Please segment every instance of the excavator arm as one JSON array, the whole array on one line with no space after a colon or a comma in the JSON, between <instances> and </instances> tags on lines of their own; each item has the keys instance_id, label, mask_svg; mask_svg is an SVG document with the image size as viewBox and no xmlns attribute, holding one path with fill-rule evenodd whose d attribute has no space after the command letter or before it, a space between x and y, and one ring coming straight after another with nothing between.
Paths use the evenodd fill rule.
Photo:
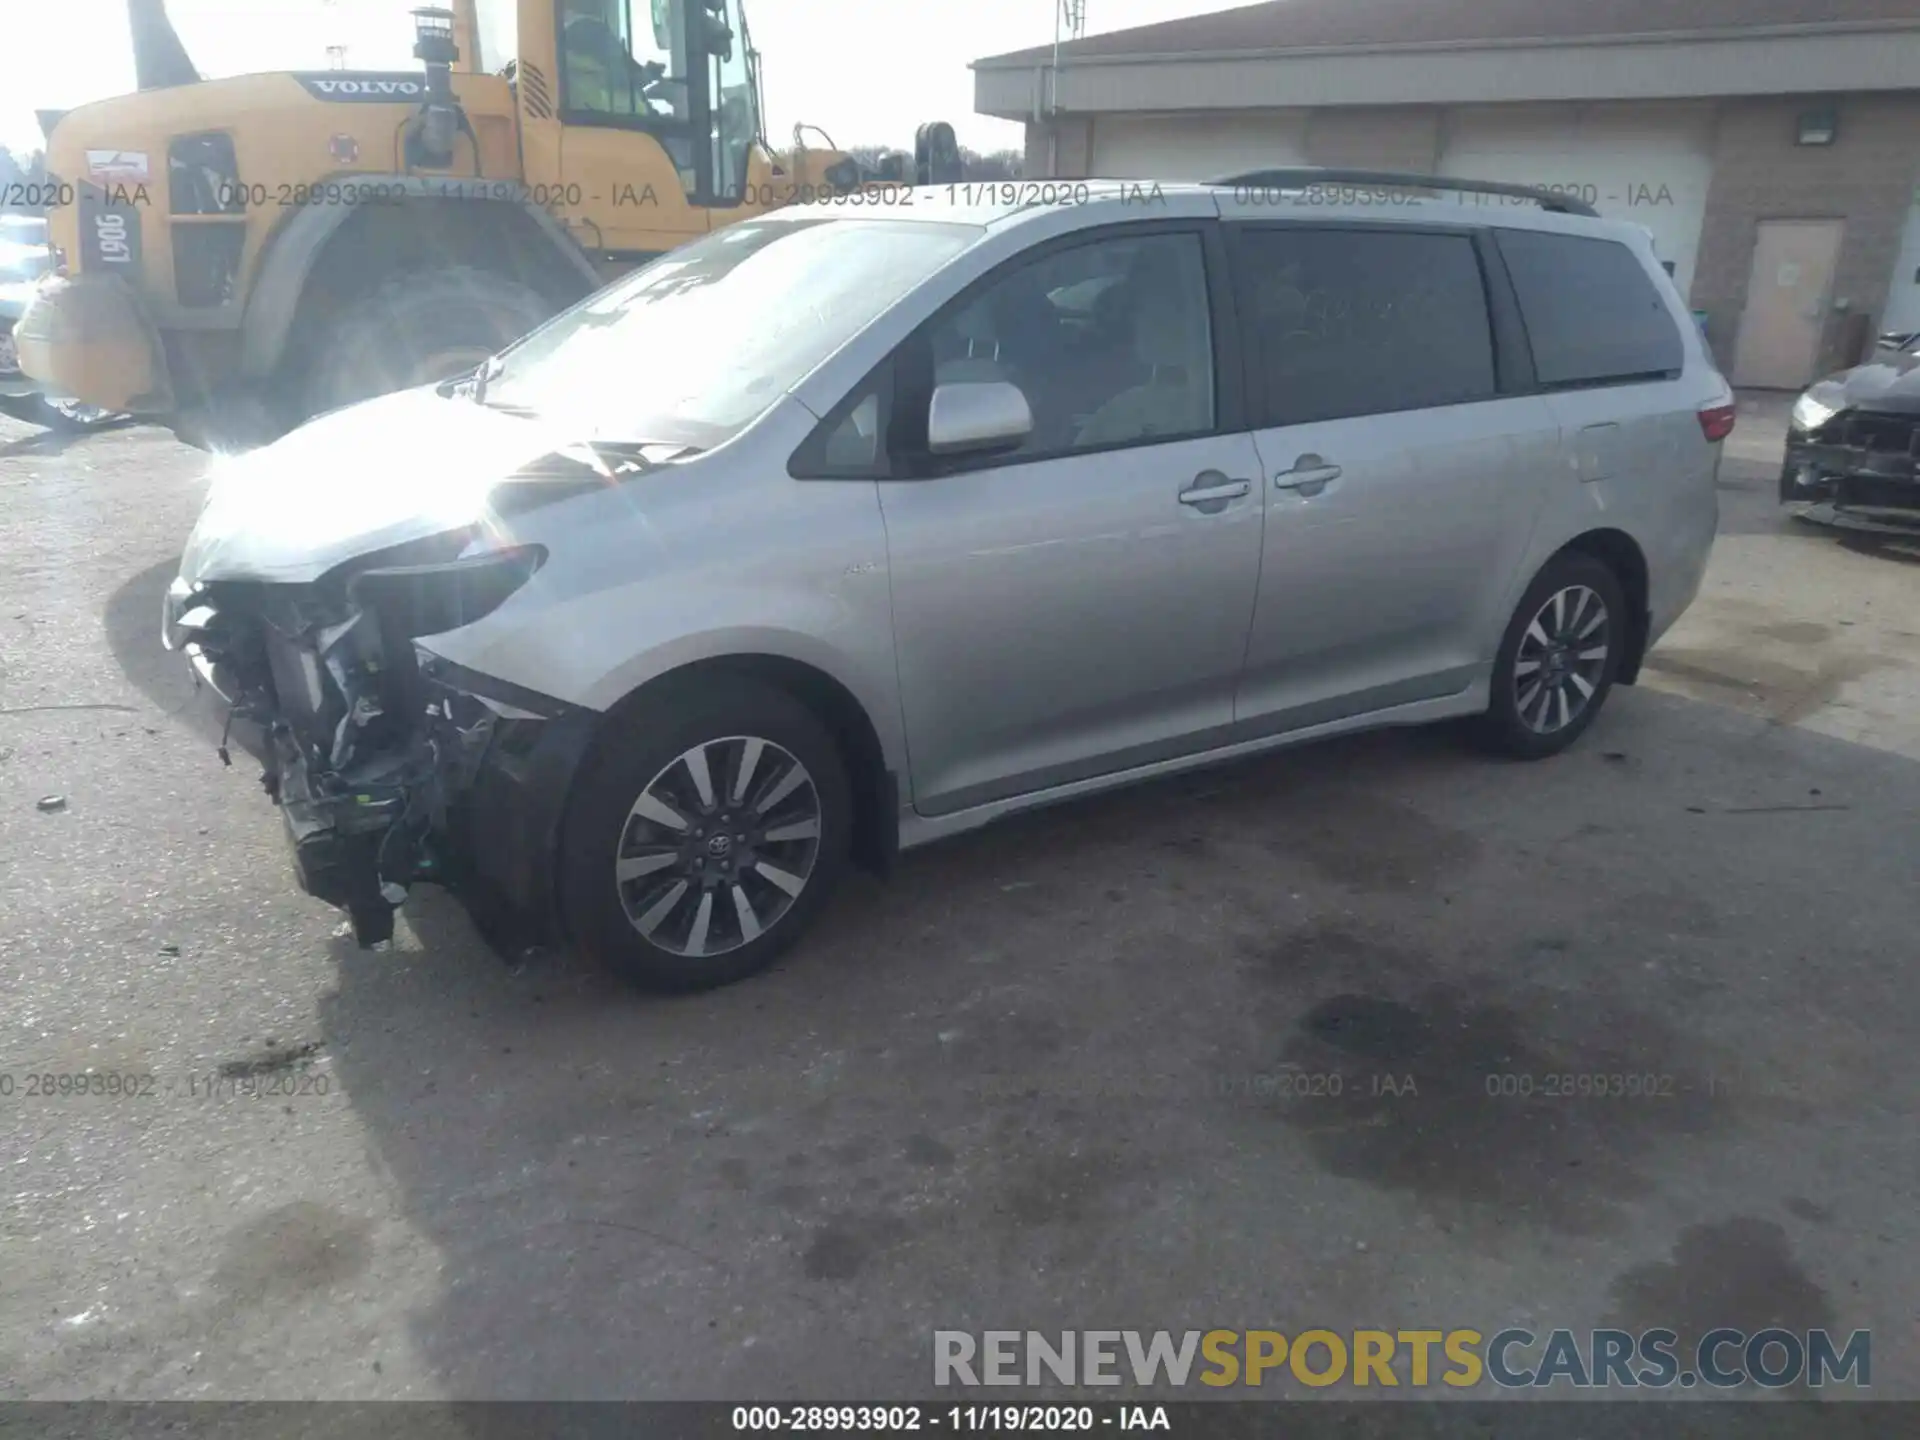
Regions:
<instances>
[{"instance_id":1,"label":"excavator arm","mask_svg":"<svg viewBox=\"0 0 1920 1440\"><path fill-rule=\"evenodd\" d=\"M138 89L145 91L199 83L201 78L172 25L163 0L126 0Z\"/></svg>"}]
</instances>

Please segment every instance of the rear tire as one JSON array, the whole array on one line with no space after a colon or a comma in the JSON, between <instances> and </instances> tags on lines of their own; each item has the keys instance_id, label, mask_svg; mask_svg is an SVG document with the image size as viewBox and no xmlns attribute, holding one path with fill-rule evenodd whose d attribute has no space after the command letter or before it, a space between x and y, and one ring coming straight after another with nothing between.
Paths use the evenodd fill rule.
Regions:
<instances>
[{"instance_id":1,"label":"rear tire","mask_svg":"<svg viewBox=\"0 0 1920 1440\"><path fill-rule=\"evenodd\" d=\"M550 317L556 308L530 287L493 272L470 267L457 267L440 271L401 273L346 308L326 331L308 368L304 393L304 419L378 395L446 379L470 369Z\"/></svg>"},{"instance_id":2,"label":"rear tire","mask_svg":"<svg viewBox=\"0 0 1920 1440\"><path fill-rule=\"evenodd\" d=\"M1489 710L1475 719L1471 732L1484 749L1516 759L1537 760L1565 751L1593 723L1616 680L1631 631L1623 587L1609 566L1590 555L1569 550L1548 562L1521 598L1499 647L1492 675Z\"/></svg>"},{"instance_id":3,"label":"rear tire","mask_svg":"<svg viewBox=\"0 0 1920 1440\"><path fill-rule=\"evenodd\" d=\"M688 993L732 983L764 968L799 938L824 906L845 868L852 826L852 805L844 762L830 733L812 711L786 692L748 677L712 675L670 686L629 708L597 745L577 780L561 846L559 895L566 930L581 949L641 988Z\"/></svg>"}]
</instances>

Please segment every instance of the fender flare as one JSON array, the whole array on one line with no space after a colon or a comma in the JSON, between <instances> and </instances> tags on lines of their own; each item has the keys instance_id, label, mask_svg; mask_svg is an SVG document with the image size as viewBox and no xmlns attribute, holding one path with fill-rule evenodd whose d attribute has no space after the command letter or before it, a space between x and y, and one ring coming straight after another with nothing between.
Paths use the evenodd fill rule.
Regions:
<instances>
[{"instance_id":1,"label":"fender flare","mask_svg":"<svg viewBox=\"0 0 1920 1440\"><path fill-rule=\"evenodd\" d=\"M517 194L519 181L367 174L340 178L341 186L376 188L383 198L299 207L271 238L250 291L242 322L240 373L249 380L269 375L284 353L307 280L325 247L342 225L364 205L391 203L396 190L403 200L479 202L514 207L527 215L560 255L577 270L591 292L606 282L580 244L553 215Z\"/></svg>"}]
</instances>

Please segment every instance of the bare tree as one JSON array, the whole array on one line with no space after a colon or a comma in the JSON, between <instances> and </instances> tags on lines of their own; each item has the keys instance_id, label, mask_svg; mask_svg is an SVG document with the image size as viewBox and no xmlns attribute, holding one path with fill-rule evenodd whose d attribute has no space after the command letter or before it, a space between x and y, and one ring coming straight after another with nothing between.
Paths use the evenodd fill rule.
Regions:
<instances>
[{"instance_id":1,"label":"bare tree","mask_svg":"<svg viewBox=\"0 0 1920 1440\"><path fill-rule=\"evenodd\" d=\"M983 154L962 148L965 180L986 182L1016 180L1023 178L1024 157L1019 151L1004 150Z\"/></svg>"},{"instance_id":2,"label":"bare tree","mask_svg":"<svg viewBox=\"0 0 1920 1440\"><path fill-rule=\"evenodd\" d=\"M1022 179L1024 158L1021 152L1011 149L982 154L962 146L960 151L964 180L972 182L989 182ZM912 176L912 154L894 147L875 145L857 145L848 147L845 153L858 162L865 173L879 173L889 158L898 156L906 175Z\"/></svg>"},{"instance_id":3,"label":"bare tree","mask_svg":"<svg viewBox=\"0 0 1920 1440\"><path fill-rule=\"evenodd\" d=\"M25 197L34 193L45 181L45 154L42 149L21 153L0 146L0 210L38 212L39 207L25 204Z\"/></svg>"}]
</instances>

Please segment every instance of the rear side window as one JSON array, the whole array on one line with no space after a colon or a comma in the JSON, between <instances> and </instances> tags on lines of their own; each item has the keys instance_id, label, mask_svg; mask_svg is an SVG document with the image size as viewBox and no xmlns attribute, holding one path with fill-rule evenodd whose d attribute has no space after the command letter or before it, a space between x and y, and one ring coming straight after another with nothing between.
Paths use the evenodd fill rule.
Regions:
<instances>
[{"instance_id":1,"label":"rear side window","mask_svg":"<svg viewBox=\"0 0 1920 1440\"><path fill-rule=\"evenodd\" d=\"M1262 428L1458 404L1493 398L1496 393L1494 350L1483 279L1472 239L1464 235L1396 230L1241 226L1235 242L1237 294L1259 357L1254 399L1255 424Z\"/></svg>"},{"instance_id":2,"label":"rear side window","mask_svg":"<svg viewBox=\"0 0 1920 1440\"><path fill-rule=\"evenodd\" d=\"M1634 252L1614 240L1521 230L1501 230L1496 237L1518 297L1541 385L1569 387L1658 378L1679 374L1685 364L1682 341L1667 306Z\"/></svg>"}]
</instances>

